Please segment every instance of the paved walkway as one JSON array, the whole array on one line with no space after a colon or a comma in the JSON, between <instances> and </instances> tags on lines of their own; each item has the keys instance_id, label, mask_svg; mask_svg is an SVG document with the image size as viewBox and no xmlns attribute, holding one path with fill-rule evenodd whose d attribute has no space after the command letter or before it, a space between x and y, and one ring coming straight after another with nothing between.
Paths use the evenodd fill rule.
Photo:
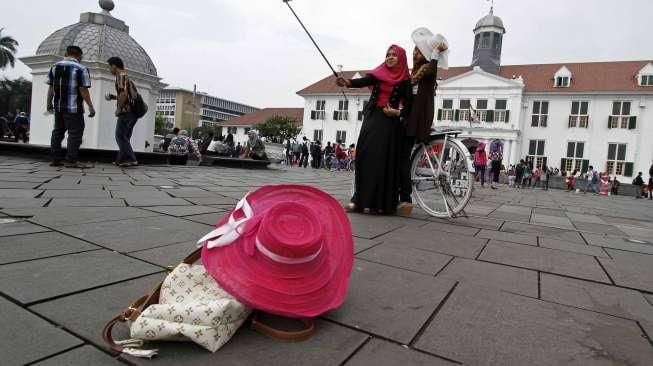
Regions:
<instances>
[{"instance_id":1,"label":"paved walkway","mask_svg":"<svg viewBox=\"0 0 653 366\"><path fill-rule=\"evenodd\" d=\"M555 191L477 189L468 211L469 217L453 220L432 219L417 210L412 218L350 215L355 237L356 259L347 303L340 309L319 319L317 335L303 343L279 343L244 328L215 355L191 344L160 344L160 357L152 361L118 357L106 349L99 334L104 323L163 278L166 266L176 264L210 228L248 189L268 183L293 182L317 185L344 201L349 193L350 175L300 169L259 171L195 167L143 167L125 170L105 165L84 171L49 168L46 163L25 159L0 157L0 351L3 365L34 363L53 365L155 364L160 365L455 365L653 365L653 202L624 197L601 197ZM128 336L123 329L117 336Z\"/></svg>"}]
</instances>

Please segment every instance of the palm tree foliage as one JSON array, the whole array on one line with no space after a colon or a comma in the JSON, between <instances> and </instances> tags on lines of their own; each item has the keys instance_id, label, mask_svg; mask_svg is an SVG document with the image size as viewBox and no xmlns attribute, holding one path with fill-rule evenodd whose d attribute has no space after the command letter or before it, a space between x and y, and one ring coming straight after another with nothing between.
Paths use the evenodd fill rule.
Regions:
<instances>
[{"instance_id":1,"label":"palm tree foliage","mask_svg":"<svg viewBox=\"0 0 653 366\"><path fill-rule=\"evenodd\" d=\"M15 54L17 50L18 43L15 39L10 36L1 34L5 28L0 28L0 69L4 69L8 64L13 68L15 65Z\"/></svg>"}]
</instances>

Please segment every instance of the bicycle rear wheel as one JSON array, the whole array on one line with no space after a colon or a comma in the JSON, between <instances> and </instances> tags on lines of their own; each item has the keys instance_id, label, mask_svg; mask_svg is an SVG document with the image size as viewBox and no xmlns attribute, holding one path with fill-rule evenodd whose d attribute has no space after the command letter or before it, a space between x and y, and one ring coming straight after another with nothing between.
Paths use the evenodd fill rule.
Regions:
<instances>
[{"instance_id":1,"label":"bicycle rear wheel","mask_svg":"<svg viewBox=\"0 0 653 366\"><path fill-rule=\"evenodd\" d=\"M432 216L439 217L454 217L462 212L471 197L473 188L473 171L469 153L463 144L457 140L449 140L439 139L426 144L421 144L414 150L411 160L411 178L414 198L422 209Z\"/></svg>"}]
</instances>

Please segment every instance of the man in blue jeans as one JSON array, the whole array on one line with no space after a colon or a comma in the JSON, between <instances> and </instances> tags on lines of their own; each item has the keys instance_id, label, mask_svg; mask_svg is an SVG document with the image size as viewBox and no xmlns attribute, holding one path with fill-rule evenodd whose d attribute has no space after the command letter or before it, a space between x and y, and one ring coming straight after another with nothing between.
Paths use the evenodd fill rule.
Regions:
<instances>
[{"instance_id":1,"label":"man in blue jeans","mask_svg":"<svg viewBox=\"0 0 653 366\"><path fill-rule=\"evenodd\" d=\"M116 95L108 94L105 97L106 100L117 100L117 106L116 111L117 121L115 134L115 138L119 148L117 158L114 164L123 167L138 166L135 154L130 143L133 130L138 118L133 111L134 105L134 101L137 95L137 91L132 81L128 78L123 61L117 57L112 57L106 62L108 63L112 74L115 78Z\"/></svg>"},{"instance_id":2,"label":"man in blue jeans","mask_svg":"<svg viewBox=\"0 0 653 366\"><path fill-rule=\"evenodd\" d=\"M65 167L80 168L86 168L86 166L78 161L79 149L82 142L85 125L83 113L84 113L83 102L89 106L89 117L95 117L95 110L88 90L91 86L91 81L88 69L81 64L83 53L80 47L74 46L68 46L65 58L52 66L48 74L47 83L49 85L46 104L49 113L54 113L55 117L51 140L52 161L50 166L64 166L62 143L64 136L68 132L66 162Z\"/></svg>"}]
</instances>

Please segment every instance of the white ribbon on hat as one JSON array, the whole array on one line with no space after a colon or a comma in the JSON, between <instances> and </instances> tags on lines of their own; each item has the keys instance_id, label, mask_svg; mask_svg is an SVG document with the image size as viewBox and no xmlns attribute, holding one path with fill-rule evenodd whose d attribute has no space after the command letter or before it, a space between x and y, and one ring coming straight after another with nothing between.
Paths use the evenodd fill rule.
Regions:
<instances>
[{"instance_id":1,"label":"white ribbon on hat","mask_svg":"<svg viewBox=\"0 0 653 366\"><path fill-rule=\"evenodd\" d=\"M228 221L226 223L207 234L198 241L196 245L201 246L207 243L207 248L211 249L217 247L225 246L230 244L239 238L241 234L238 232L238 228L253 217L253 211L247 200L248 193L238 202L235 209L229 217ZM234 213L240 210L242 210L244 217L235 220Z\"/></svg>"},{"instance_id":2,"label":"white ribbon on hat","mask_svg":"<svg viewBox=\"0 0 653 366\"><path fill-rule=\"evenodd\" d=\"M255 215L247 200L247 194L237 204L234 213L242 209L244 216L239 219L235 219L233 212L226 223L207 234L197 242L198 246L202 246L206 243L208 249L230 245L242 235L238 230L239 227L251 219ZM309 256L298 258L285 257L272 252L256 237L256 247L260 253L277 263L290 264L301 264L311 262L319 256L322 250L322 246L313 254Z\"/></svg>"}]
</instances>

